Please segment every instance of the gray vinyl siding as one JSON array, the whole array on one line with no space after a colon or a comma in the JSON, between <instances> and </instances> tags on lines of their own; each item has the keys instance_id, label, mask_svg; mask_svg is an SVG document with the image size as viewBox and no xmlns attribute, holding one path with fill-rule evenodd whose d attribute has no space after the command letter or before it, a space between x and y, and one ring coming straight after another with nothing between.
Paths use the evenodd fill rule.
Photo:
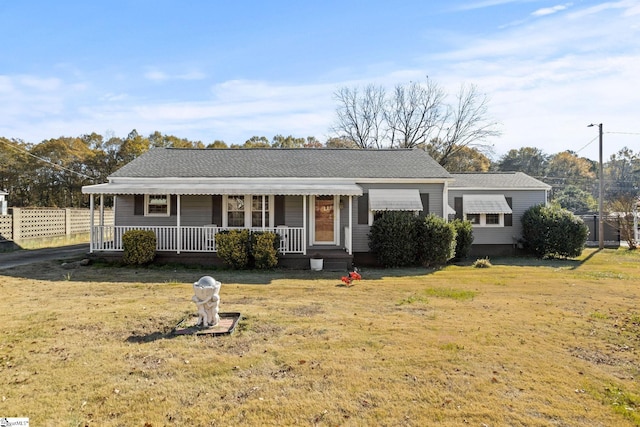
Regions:
<instances>
[{"instance_id":1,"label":"gray vinyl siding","mask_svg":"<svg viewBox=\"0 0 640 427\"><path fill-rule=\"evenodd\" d=\"M120 226L175 226L177 222L177 213L172 211L170 217L154 216L134 215L134 196L126 195L119 195L117 199L115 217L115 225ZM210 224L212 220L212 205L211 196L181 196L181 216L180 218L182 226L199 226Z\"/></svg>"},{"instance_id":2,"label":"gray vinyl siding","mask_svg":"<svg viewBox=\"0 0 640 427\"><path fill-rule=\"evenodd\" d=\"M285 225L292 227L303 227L303 196L285 196Z\"/></svg>"},{"instance_id":3,"label":"gray vinyl siding","mask_svg":"<svg viewBox=\"0 0 640 427\"><path fill-rule=\"evenodd\" d=\"M429 203L428 212L441 217L443 216L443 196L444 184L367 184L357 183L363 188L363 192L368 193L369 189L410 189L414 188L418 189L421 194L428 194ZM368 235L371 228L366 224L358 224L358 207L357 198L354 196L353 221L353 252L369 252L369 240Z\"/></svg>"},{"instance_id":4,"label":"gray vinyl siding","mask_svg":"<svg viewBox=\"0 0 640 427\"><path fill-rule=\"evenodd\" d=\"M524 212L532 206L546 203L546 195L544 190L512 190L508 191L486 190L455 190L449 189L448 199L450 207L454 207L454 199L463 195L484 194L502 194L506 197L511 197L512 201L513 221L513 225L505 227L473 227L474 245L478 245L497 244L502 245L507 244L511 245L516 243L522 237L522 223L521 219Z\"/></svg>"}]
</instances>

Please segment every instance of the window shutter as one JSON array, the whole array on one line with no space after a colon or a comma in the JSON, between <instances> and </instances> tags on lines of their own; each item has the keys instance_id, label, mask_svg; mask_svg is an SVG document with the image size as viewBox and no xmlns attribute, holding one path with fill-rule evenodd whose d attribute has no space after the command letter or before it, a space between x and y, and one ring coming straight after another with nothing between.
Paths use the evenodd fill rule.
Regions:
<instances>
[{"instance_id":1,"label":"window shutter","mask_svg":"<svg viewBox=\"0 0 640 427\"><path fill-rule=\"evenodd\" d=\"M368 194L364 193L362 196L358 197L358 224L362 224L367 225L369 221L369 211Z\"/></svg>"},{"instance_id":2,"label":"window shutter","mask_svg":"<svg viewBox=\"0 0 640 427\"><path fill-rule=\"evenodd\" d=\"M430 212L429 209L429 194L427 193L420 193L420 196L423 207L423 209L420 213L420 217L424 217L428 216Z\"/></svg>"},{"instance_id":3,"label":"window shutter","mask_svg":"<svg viewBox=\"0 0 640 427\"><path fill-rule=\"evenodd\" d=\"M218 227L222 226L222 195L213 195L212 198L212 224L216 224Z\"/></svg>"},{"instance_id":4,"label":"window shutter","mask_svg":"<svg viewBox=\"0 0 640 427\"><path fill-rule=\"evenodd\" d=\"M454 210L456 211L455 216L456 219L463 219L463 198L461 197L455 197L454 200Z\"/></svg>"},{"instance_id":5,"label":"window shutter","mask_svg":"<svg viewBox=\"0 0 640 427\"><path fill-rule=\"evenodd\" d=\"M505 214L504 217L504 226L513 226L513 214ZM509 207L513 209L512 201L512 197L505 197L506 201L509 206Z\"/></svg>"},{"instance_id":6,"label":"window shutter","mask_svg":"<svg viewBox=\"0 0 640 427\"><path fill-rule=\"evenodd\" d=\"M286 225L285 218L285 196L281 195L275 195L274 198L274 216L275 226Z\"/></svg>"},{"instance_id":7,"label":"window shutter","mask_svg":"<svg viewBox=\"0 0 640 427\"><path fill-rule=\"evenodd\" d=\"M177 215L177 195L171 195L170 198L170 208L169 215Z\"/></svg>"},{"instance_id":8,"label":"window shutter","mask_svg":"<svg viewBox=\"0 0 640 427\"><path fill-rule=\"evenodd\" d=\"M134 215L144 215L144 207L145 199L144 195L134 195Z\"/></svg>"}]
</instances>

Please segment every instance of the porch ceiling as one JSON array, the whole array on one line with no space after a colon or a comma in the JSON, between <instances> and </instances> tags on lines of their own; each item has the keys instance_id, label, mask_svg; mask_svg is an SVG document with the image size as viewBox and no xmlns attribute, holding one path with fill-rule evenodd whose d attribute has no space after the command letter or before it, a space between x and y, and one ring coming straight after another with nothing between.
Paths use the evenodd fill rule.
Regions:
<instances>
[{"instance_id":1,"label":"porch ceiling","mask_svg":"<svg viewBox=\"0 0 640 427\"><path fill-rule=\"evenodd\" d=\"M333 183L314 184L310 183L276 183L270 182L248 183L165 183L159 182L154 184L144 183L107 183L82 187L83 194L101 194L120 195L143 194L209 195L240 195L244 194L263 195L334 195L361 196L363 192L361 187L355 184Z\"/></svg>"}]
</instances>

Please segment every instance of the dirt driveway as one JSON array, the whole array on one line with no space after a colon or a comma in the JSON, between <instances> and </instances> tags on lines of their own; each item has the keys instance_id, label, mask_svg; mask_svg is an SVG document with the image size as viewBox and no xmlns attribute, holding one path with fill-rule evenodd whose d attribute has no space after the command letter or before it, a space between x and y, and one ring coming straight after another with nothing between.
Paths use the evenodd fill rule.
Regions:
<instances>
[{"instance_id":1,"label":"dirt driveway","mask_svg":"<svg viewBox=\"0 0 640 427\"><path fill-rule=\"evenodd\" d=\"M0 270L34 263L44 261L69 259L82 257L89 252L89 243L52 248L30 250L19 250L12 252L0 253Z\"/></svg>"}]
</instances>

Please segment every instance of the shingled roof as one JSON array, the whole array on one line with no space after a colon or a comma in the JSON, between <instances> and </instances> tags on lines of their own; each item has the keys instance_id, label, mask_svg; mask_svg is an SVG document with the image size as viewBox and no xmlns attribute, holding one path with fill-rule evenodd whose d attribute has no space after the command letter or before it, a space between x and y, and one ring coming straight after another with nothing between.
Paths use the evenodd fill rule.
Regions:
<instances>
[{"instance_id":1,"label":"shingled roof","mask_svg":"<svg viewBox=\"0 0 640 427\"><path fill-rule=\"evenodd\" d=\"M450 179L451 175L423 150L397 149L375 150L346 149L190 149L155 148L140 156L111 175L120 178L185 178L192 177L215 178L392 178L429 179L433 178Z\"/></svg>"},{"instance_id":2,"label":"shingled roof","mask_svg":"<svg viewBox=\"0 0 640 427\"><path fill-rule=\"evenodd\" d=\"M509 189L551 189L551 186L543 182L521 172L485 172L483 173L457 173L451 174L455 181L449 184L449 189L498 189L502 190Z\"/></svg>"}]
</instances>

